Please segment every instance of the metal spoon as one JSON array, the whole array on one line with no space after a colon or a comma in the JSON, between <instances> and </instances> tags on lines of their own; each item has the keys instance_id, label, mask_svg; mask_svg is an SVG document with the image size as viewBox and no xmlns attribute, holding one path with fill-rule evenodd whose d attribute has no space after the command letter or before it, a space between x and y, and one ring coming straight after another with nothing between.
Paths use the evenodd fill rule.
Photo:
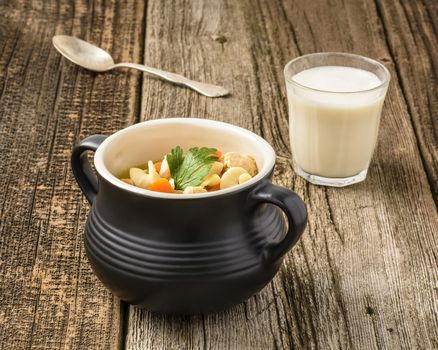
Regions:
<instances>
[{"instance_id":1,"label":"metal spoon","mask_svg":"<svg viewBox=\"0 0 438 350\"><path fill-rule=\"evenodd\" d=\"M180 75L145 66L140 64L130 63L119 63L115 64L110 54L102 49L87 42L74 37L62 35L57 35L52 38L52 42L55 48L65 57L69 60L82 67L97 72L104 72L116 68L134 68L160 77L173 83L186 86L208 97L218 97L228 95L229 91L222 87L210 84L193 81Z\"/></svg>"}]
</instances>

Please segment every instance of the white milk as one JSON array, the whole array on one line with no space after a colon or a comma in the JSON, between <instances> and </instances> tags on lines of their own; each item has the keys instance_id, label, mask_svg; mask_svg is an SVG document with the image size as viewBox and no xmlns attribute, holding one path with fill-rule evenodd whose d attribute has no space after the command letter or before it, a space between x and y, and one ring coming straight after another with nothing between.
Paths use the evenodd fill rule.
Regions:
<instances>
[{"instance_id":1,"label":"white milk","mask_svg":"<svg viewBox=\"0 0 438 350\"><path fill-rule=\"evenodd\" d=\"M354 176L368 168L377 139L380 116L385 94L381 90L357 92L372 89L382 84L381 80L371 72L356 68L337 66L322 66L305 70L293 76L292 80L306 87L323 91L318 91L302 88L292 84L287 84L288 92L290 123L290 136L295 163L303 170L309 174L333 178L342 178Z\"/></svg>"}]
</instances>

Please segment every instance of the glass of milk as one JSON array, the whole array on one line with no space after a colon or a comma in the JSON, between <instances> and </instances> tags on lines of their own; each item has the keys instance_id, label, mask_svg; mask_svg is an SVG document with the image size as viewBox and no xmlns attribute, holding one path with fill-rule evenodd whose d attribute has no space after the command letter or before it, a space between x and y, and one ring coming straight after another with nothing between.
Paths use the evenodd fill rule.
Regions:
<instances>
[{"instance_id":1,"label":"glass of milk","mask_svg":"<svg viewBox=\"0 0 438 350\"><path fill-rule=\"evenodd\" d=\"M284 68L289 108L289 131L295 172L313 184L342 187L363 181L366 177L368 169L377 140L381 112L390 78L388 70L379 62L362 56L343 53L317 53L299 57L289 62Z\"/></svg>"}]
</instances>

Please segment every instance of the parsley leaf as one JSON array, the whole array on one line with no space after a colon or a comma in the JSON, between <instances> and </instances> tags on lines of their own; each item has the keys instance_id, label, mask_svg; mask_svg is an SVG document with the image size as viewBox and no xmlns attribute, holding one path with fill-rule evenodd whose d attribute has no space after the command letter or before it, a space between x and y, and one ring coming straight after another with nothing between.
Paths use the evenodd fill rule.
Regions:
<instances>
[{"instance_id":1,"label":"parsley leaf","mask_svg":"<svg viewBox=\"0 0 438 350\"><path fill-rule=\"evenodd\" d=\"M196 147L189 149L185 156L183 156L183 150L177 145L167 156L167 162L168 162L171 175L175 182L175 190L183 190L187 187L192 186L198 186L202 183L209 172L213 164L218 159L212 154L218 151L214 148L210 148L204 147L200 148Z\"/></svg>"},{"instance_id":2,"label":"parsley leaf","mask_svg":"<svg viewBox=\"0 0 438 350\"><path fill-rule=\"evenodd\" d=\"M183 151L180 146L175 146L177 147L171 150L171 151L166 157L172 177L174 177L174 175L180 167L183 162Z\"/></svg>"}]
</instances>

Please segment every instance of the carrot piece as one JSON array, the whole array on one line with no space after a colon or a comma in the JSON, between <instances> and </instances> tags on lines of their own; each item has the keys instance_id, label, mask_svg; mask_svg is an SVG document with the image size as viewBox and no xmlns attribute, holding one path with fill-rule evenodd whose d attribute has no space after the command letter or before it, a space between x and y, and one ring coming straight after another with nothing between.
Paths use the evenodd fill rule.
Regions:
<instances>
[{"instance_id":1,"label":"carrot piece","mask_svg":"<svg viewBox=\"0 0 438 350\"><path fill-rule=\"evenodd\" d=\"M160 178L152 183L148 188L148 190L159 192L170 193L174 192L174 191L168 180L165 178Z\"/></svg>"},{"instance_id":2,"label":"carrot piece","mask_svg":"<svg viewBox=\"0 0 438 350\"><path fill-rule=\"evenodd\" d=\"M158 173L159 173L161 169L162 161L158 161L154 163L155 168Z\"/></svg>"},{"instance_id":3,"label":"carrot piece","mask_svg":"<svg viewBox=\"0 0 438 350\"><path fill-rule=\"evenodd\" d=\"M133 185L133 181L129 178L124 178L120 180L128 184Z\"/></svg>"},{"instance_id":4,"label":"carrot piece","mask_svg":"<svg viewBox=\"0 0 438 350\"><path fill-rule=\"evenodd\" d=\"M217 151L209 156L214 157L218 159L218 160L222 157L222 153L221 151Z\"/></svg>"},{"instance_id":5,"label":"carrot piece","mask_svg":"<svg viewBox=\"0 0 438 350\"><path fill-rule=\"evenodd\" d=\"M220 184L217 184L217 185L209 187L208 187L207 191L209 192L216 191L220 189Z\"/></svg>"}]
</instances>

